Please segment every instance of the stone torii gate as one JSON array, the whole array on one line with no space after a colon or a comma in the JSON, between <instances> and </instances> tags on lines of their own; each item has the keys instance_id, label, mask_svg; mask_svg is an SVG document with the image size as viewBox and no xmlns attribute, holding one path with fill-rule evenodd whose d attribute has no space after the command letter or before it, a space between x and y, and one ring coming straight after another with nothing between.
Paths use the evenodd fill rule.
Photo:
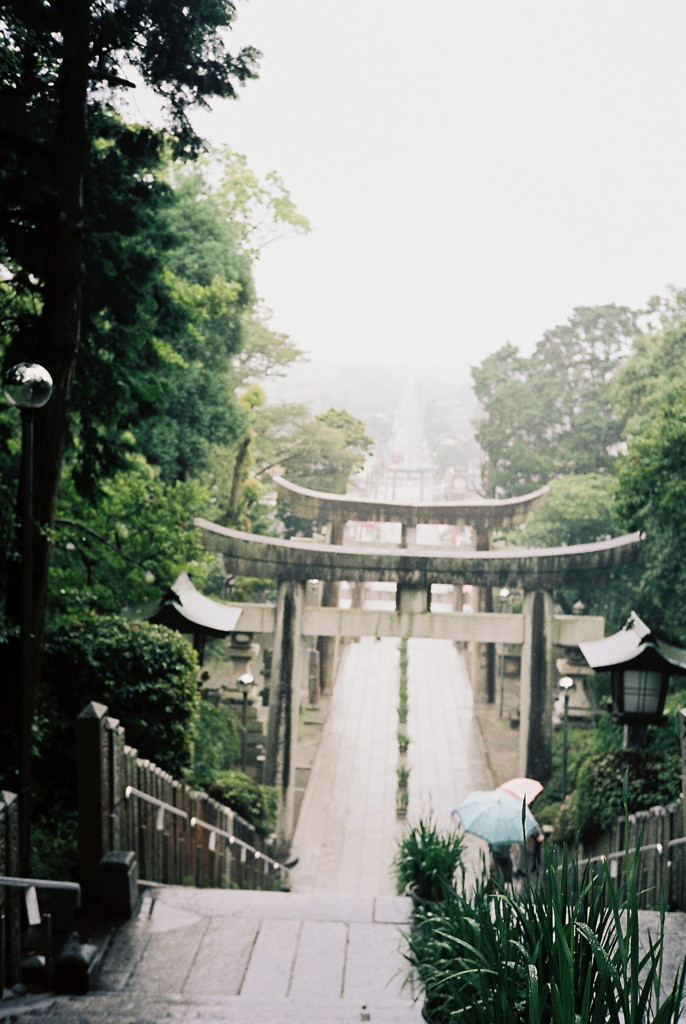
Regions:
<instances>
[{"instance_id":1,"label":"stone torii gate","mask_svg":"<svg viewBox=\"0 0 686 1024\"><path fill-rule=\"evenodd\" d=\"M400 548L415 549L417 542L417 527L423 524L470 528L474 537L476 551L490 550L492 531L522 526L531 511L545 504L549 491L547 486L525 495L507 499L479 499L469 502L408 503L394 500L386 501L315 491L292 483L276 475L273 482L279 496L286 501L298 517L310 519L326 528L327 538L331 544L342 545L346 524L351 521L397 523L401 526ZM475 643L472 648L471 681L474 688L491 703L495 698L495 671L494 648L492 644ZM335 639L321 636L317 642L320 653L322 678L325 687L332 686L335 678ZM491 587L478 587L475 592L474 612L493 612ZM321 604L325 606L338 606L338 583L324 580ZM428 595L425 611L430 610L430 595Z\"/></svg>"},{"instance_id":2,"label":"stone torii gate","mask_svg":"<svg viewBox=\"0 0 686 1024\"><path fill-rule=\"evenodd\" d=\"M196 518L195 525L203 531L206 548L222 554L230 573L278 581L277 606L241 604L241 630L275 635L270 685L266 781L279 787L281 796L280 839L289 842L293 828L294 775L299 705L305 674L304 637L432 637L470 643L509 643L521 645L520 730L520 773L546 781L550 777L556 646L573 646L605 635L602 617L555 615L550 594L553 589L575 585L592 574L605 573L639 558L642 537L638 533L598 543L549 549L510 549L461 553L445 548L383 549L369 544L362 548L251 535ZM484 588L519 586L525 591L522 614L485 612L432 613L429 609L430 586L441 582L459 586L465 583ZM398 586L396 611L305 606L306 581L313 579L331 582L392 582Z\"/></svg>"}]
</instances>

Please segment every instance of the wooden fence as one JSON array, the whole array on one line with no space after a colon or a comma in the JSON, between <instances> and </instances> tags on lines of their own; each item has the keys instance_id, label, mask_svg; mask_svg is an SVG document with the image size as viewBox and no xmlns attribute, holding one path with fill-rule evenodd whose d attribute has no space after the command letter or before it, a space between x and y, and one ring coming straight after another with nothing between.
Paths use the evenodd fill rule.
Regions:
<instances>
[{"instance_id":1,"label":"wooden fence","mask_svg":"<svg viewBox=\"0 0 686 1024\"><path fill-rule=\"evenodd\" d=\"M79 842L80 876L86 900L97 899L99 863L106 854L118 851L135 851L140 878L159 883L258 889L284 888L288 870L270 854L269 849L248 822L210 796L176 780L126 744L124 728L108 715L106 706L91 701L77 720L77 753L79 800Z\"/></svg>"},{"instance_id":2,"label":"wooden fence","mask_svg":"<svg viewBox=\"0 0 686 1024\"><path fill-rule=\"evenodd\" d=\"M619 888L624 884L629 860L636 857L637 885L640 908L658 908L663 905L668 910L686 910L686 842L684 822L684 794L666 807L657 806L648 810L617 818L614 828L595 845L592 854L579 862L580 868L606 861Z\"/></svg>"}]
</instances>

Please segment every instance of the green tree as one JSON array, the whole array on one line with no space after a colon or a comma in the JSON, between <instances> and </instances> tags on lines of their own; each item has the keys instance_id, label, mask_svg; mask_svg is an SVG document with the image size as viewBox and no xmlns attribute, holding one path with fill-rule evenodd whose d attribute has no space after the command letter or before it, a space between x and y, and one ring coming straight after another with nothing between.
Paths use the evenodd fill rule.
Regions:
<instances>
[{"instance_id":1,"label":"green tree","mask_svg":"<svg viewBox=\"0 0 686 1024\"><path fill-rule=\"evenodd\" d=\"M230 445L240 436L244 428L242 414L236 404L230 374L232 358L242 347L244 314L252 307L255 298L249 257L239 249L238 234L200 174L177 175L173 204L168 209L167 218L171 245L165 256L164 280L168 300L161 310L154 342L161 365L156 381L156 401L149 402L142 418L133 428L138 442L149 460L159 465L165 479L183 478L208 468L212 444Z\"/></svg>"},{"instance_id":2,"label":"green tree","mask_svg":"<svg viewBox=\"0 0 686 1024\"><path fill-rule=\"evenodd\" d=\"M247 315L243 324L243 343L240 351L234 355L232 363L232 378L235 388L241 390L252 384L262 384L268 380L285 375L289 368L296 363L304 360L304 353L287 335L273 330L269 325L270 313L258 304L257 308Z\"/></svg>"},{"instance_id":3,"label":"green tree","mask_svg":"<svg viewBox=\"0 0 686 1024\"><path fill-rule=\"evenodd\" d=\"M256 258L266 246L291 233L308 233L312 227L307 217L298 210L280 176L274 171L268 172L262 180L250 168L244 155L237 153L226 145L215 149L198 160L196 166L205 181L215 182L212 191L215 198L220 203L238 236L242 251Z\"/></svg>"},{"instance_id":4,"label":"green tree","mask_svg":"<svg viewBox=\"0 0 686 1024\"><path fill-rule=\"evenodd\" d=\"M586 544L616 536L617 526L613 511L615 482L613 477L597 473L559 477L550 482L550 491L545 505L531 512L522 528L508 534L508 538L526 547L555 547L572 544Z\"/></svg>"},{"instance_id":5,"label":"green tree","mask_svg":"<svg viewBox=\"0 0 686 1024\"><path fill-rule=\"evenodd\" d=\"M506 540L519 546L544 548L591 543L615 536L622 530L616 518L614 498L616 487L615 477L604 474L597 473L559 477L550 482L550 491L546 504L530 513L522 529L508 531ZM604 616L608 625L620 628L632 608L641 571L639 566L614 568L601 577L584 577L573 587L555 591L554 598L566 614L572 614L575 605L580 601L588 614Z\"/></svg>"},{"instance_id":6,"label":"green tree","mask_svg":"<svg viewBox=\"0 0 686 1024\"><path fill-rule=\"evenodd\" d=\"M686 378L686 291L672 291L665 300L655 298L648 304L647 317L653 321L652 326L636 338L631 356L618 370L612 386L612 401L625 423L628 436L640 434L649 423L658 409L669 397L674 387Z\"/></svg>"},{"instance_id":7,"label":"green tree","mask_svg":"<svg viewBox=\"0 0 686 1024\"><path fill-rule=\"evenodd\" d=\"M290 449L281 453L279 459L287 478L298 484L318 490L334 493L345 493L351 475L362 468L373 443L365 431L363 423L345 411L331 409L302 424L299 430L292 436Z\"/></svg>"},{"instance_id":8,"label":"green tree","mask_svg":"<svg viewBox=\"0 0 686 1024\"><path fill-rule=\"evenodd\" d=\"M226 50L223 33L233 22L235 10L230 0L191 0L182 6L162 0L121 0L106 5L89 0L73 0L68 4L28 4L23 0L7 0L0 15L3 42L0 81L0 98L3 165L0 174L3 199L0 210L3 264L19 310L4 365L26 359L46 366L55 383L53 398L36 418L36 463L35 518L41 529L37 531L31 606L35 612L32 635L40 648L46 603L51 529L54 520L61 467L68 436L73 387L78 358L87 327L87 310L90 299L87 257L99 124L117 91L129 86L126 76L131 68L164 100L168 114L169 136L179 152L194 153L200 144L188 121L188 111L213 96L234 97L238 85L255 75L257 52L247 47L234 58ZM17 734L17 708L12 703L4 707L3 726L8 729L6 751L13 746L12 737ZM3 676L17 675L17 648L5 644ZM17 608L10 601L9 613L18 620Z\"/></svg>"},{"instance_id":9,"label":"green tree","mask_svg":"<svg viewBox=\"0 0 686 1024\"><path fill-rule=\"evenodd\" d=\"M670 391L653 410L651 420L643 422L642 431L630 440L627 453L620 458L618 468L617 514L625 529L645 532L644 564L636 610L654 629L682 645L686 640L683 619L683 610L686 599L686 574L683 557L686 541L686 522L683 515L686 499L686 420L683 415L686 404L686 382L682 379L675 381Z\"/></svg>"},{"instance_id":10,"label":"green tree","mask_svg":"<svg viewBox=\"0 0 686 1024\"><path fill-rule=\"evenodd\" d=\"M130 457L128 467L100 484L95 502L81 498L69 482L62 490L56 523L49 607L55 617L80 616L90 611L117 613L126 608L158 598L182 570L191 572L196 580L202 580L210 572L210 558L204 550L200 536L192 526L193 517L207 513L209 491L195 480L168 483L139 455Z\"/></svg>"},{"instance_id":11,"label":"green tree","mask_svg":"<svg viewBox=\"0 0 686 1024\"><path fill-rule=\"evenodd\" d=\"M611 472L616 445L621 441L623 424L612 404L610 386L614 376L628 352L632 339L638 334L637 315L625 307L610 305L595 307L576 307L567 323L546 332L529 359L520 356L515 346L507 345L472 370L476 395L483 410L476 437L487 456L485 490L488 495L517 496L545 483L557 475Z\"/></svg>"}]
</instances>

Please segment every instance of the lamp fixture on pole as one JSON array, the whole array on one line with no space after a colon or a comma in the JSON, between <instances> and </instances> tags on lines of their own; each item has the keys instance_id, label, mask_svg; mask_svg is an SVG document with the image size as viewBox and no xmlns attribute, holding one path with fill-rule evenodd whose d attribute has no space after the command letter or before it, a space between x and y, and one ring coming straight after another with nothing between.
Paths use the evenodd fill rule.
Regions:
<instances>
[{"instance_id":1,"label":"lamp fixture on pole","mask_svg":"<svg viewBox=\"0 0 686 1024\"><path fill-rule=\"evenodd\" d=\"M255 683L253 675L246 672L237 678L237 684L242 695L242 732L241 755L241 771L246 772L247 754L247 706L249 693Z\"/></svg>"},{"instance_id":2,"label":"lamp fixture on pole","mask_svg":"<svg viewBox=\"0 0 686 1024\"><path fill-rule=\"evenodd\" d=\"M563 716L562 766L562 777L561 784L563 800L566 799L567 794L568 774L568 730L569 708L569 700L570 694L575 684L572 676L564 676L559 681L559 686L564 695Z\"/></svg>"},{"instance_id":3,"label":"lamp fixture on pole","mask_svg":"<svg viewBox=\"0 0 686 1024\"><path fill-rule=\"evenodd\" d=\"M30 874L31 845L30 775L31 737L33 710L35 625L33 619L33 537L34 533L33 506L34 427L35 413L49 401L53 390L53 381L48 371L38 364L22 362L9 368L4 375L4 394L10 404L20 409L22 428L21 470L20 474L19 513L21 532L21 569L20 674L18 747L19 845L20 872L25 875Z\"/></svg>"}]
</instances>

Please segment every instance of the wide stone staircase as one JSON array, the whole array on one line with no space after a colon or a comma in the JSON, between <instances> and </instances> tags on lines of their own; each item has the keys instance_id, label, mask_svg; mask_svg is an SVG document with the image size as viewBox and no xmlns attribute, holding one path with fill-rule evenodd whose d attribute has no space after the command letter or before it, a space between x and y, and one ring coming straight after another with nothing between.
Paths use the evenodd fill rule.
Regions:
<instances>
[{"instance_id":1,"label":"wide stone staircase","mask_svg":"<svg viewBox=\"0 0 686 1024\"><path fill-rule=\"evenodd\" d=\"M402 933L409 925L411 902L399 897L356 897L279 892L254 892L158 886L146 890L137 916L114 932L101 965L97 989L85 995L37 997L0 1003L0 1019L40 1020L44 1024L153 1024L164 1022L230 1022L234 1024L342 1024L365 1021L375 1024L420 1024L421 1010L407 981L407 966L402 954ZM21 1017L16 1016L21 1001Z\"/></svg>"}]
</instances>

